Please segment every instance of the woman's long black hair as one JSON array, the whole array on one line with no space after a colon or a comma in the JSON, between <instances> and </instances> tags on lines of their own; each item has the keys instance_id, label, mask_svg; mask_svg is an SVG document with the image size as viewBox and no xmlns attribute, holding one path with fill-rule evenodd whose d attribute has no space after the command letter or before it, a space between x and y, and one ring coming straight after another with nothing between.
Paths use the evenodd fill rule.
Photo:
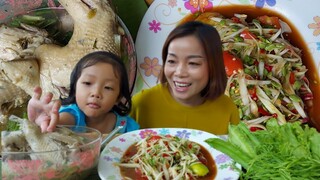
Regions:
<instances>
[{"instance_id":1,"label":"woman's long black hair","mask_svg":"<svg viewBox=\"0 0 320 180\"><path fill-rule=\"evenodd\" d=\"M127 72L124 64L118 56L110 52L102 51L97 51L88 54L81 58L74 68L71 74L70 79L70 88L69 95L66 99L61 99L62 105L66 105L76 103L76 96L75 98L76 90L76 85L78 80L81 75L83 69L91 66L100 62L105 63L111 64L116 75L120 80L120 86L119 103L113 106L112 110L116 112L120 115L126 115L130 112L132 104L128 78Z\"/></svg>"}]
</instances>

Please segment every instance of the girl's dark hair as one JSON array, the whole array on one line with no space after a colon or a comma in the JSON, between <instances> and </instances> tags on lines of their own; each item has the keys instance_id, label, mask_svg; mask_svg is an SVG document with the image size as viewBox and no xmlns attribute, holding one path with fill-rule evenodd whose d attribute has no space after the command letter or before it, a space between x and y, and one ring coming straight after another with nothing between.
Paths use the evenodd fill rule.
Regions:
<instances>
[{"instance_id":1,"label":"girl's dark hair","mask_svg":"<svg viewBox=\"0 0 320 180\"><path fill-rule=\"evenodd\" d=\"M120 115L126 115L130 112L132 104L127 72L124 64L118 56L112 53L104 51L97 51L88 54L81 58L74 68L71 74L70 79L70 88L69 95L66 99L61 99L62 105L66 105L76 103L76 96L75 98L76 90L76 85L78 80L81 75L83 69L89 67L98 63L107 63L112 65L113 69L117 76L120 80L120 87L119 102L116 106L115 104L112 109Z\"/></svg>"},{"instance_id":2,"label":"girl's dark hair","mask_svg":"<svg viewBox=\"0 0 320 180\"><path fill-rule=\"evenodd\" d=\"M168 52L168 48L170 44L174 39L192 35L196 37L202 45L205 52L208 63L209 69L209 81L207 85L200 94L207 99L214 99L225 93L224 92L226 87L227 81L227 76L225 70L222 51L222 44L219 33L213 26L205 24L201 22L195 21L191 21L180 25L170 32L164 44L162 51L162 56L163 64L161 72L159 79L161 83L166 83L167 80L164 74L164 69Z\"/></svg>"}]
</instances>

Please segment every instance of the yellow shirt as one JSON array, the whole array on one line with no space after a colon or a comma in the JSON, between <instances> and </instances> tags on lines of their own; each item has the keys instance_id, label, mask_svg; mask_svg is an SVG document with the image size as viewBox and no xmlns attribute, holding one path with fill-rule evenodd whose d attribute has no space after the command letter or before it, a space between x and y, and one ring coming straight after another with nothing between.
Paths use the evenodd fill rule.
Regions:
<instances>
[{"instance_id":1,"label":"yellow shirt","mask_svg":"<svg viewBox=\"0 0 320 180\"><path fill-rule=\"evenodd\" d=\"M234 124L238 124L240 120L238 109L231 99L227 95L222 95L213 101L208 100L201 105L192 107L185 106L176 102L170 94L167 85L159 84L149 89L145 89L133 96L132 103L132 108L130 116L140 124L140 128L166 128L170 127L179 128L187 128L196 129L219 135L228 134L228 127L229 123Z\"/></svg>"}]
</instances>

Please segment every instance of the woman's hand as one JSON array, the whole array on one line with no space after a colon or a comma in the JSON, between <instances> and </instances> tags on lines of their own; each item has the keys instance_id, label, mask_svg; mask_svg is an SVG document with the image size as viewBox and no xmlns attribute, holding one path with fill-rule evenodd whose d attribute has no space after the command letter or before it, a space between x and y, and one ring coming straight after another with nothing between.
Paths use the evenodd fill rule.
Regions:
<instances>
[{"instance_id":1,"label":"woman's hand","mask_svg":"<svg viewBox=\"0 0 320 180\"><path fill-rule=\"evenodd\" d=\"M34 89L34 93L31 99L29 100L27 109L28 113L28 118L29 120L34 122L40 126L42 132L53 132L56 126L59 121L59 109L62 103L58 100L52 100L53 95L50 93L47 94L42 96L42 90L39 86Z\"/></svg>"}]
</instances>

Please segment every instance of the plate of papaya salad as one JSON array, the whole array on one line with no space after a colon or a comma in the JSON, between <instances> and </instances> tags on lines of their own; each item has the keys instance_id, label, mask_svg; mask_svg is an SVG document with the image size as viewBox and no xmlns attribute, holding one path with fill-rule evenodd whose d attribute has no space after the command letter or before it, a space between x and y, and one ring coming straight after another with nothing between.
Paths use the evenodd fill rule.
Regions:
<instances>
[{"instance_id":1,"label":"plate of papaya salad","mask_svg":"<svg viewBox=\"0 0 320 180\"><path fill-rule=\"evenodd\" d=\"M182 0L178 1L162 0L155 0L148 9L141 23L135 44L137 52L138 68L135 84L134 93L146 88L156 85L162 62L161 54L163 44L167 36L177 25L189 21L200 21L214 26L219 32L223 46L223 51L225 67L228 77L228 82L225 93L234 101L238 108L240 117L249 127L252 131L265 129L266 121L272 118L276 118L279 124L298 121L312 125L320 130L320 115L316 110L320 108L320 45L320 15L313 1L309 0L302 2L294 0L290 1L226 0L208 0L194 1ZM301 11L305 13L296 14Z\"/></svg>"},{"instance_id":2,"label":"plate of papaya salad","mask_svg":"<svg viewBox=\"0 0 320 180\"><path fill-rule=\"evenodd\" d=\"M159 179L163 180L180 179L206 180L219 179L238 179L241 171L241 166L233 161L230 157L211 147L205 140L211 138L223 138L203 131L192 129L168 128L153 128L138 130L123 134L114 138L111 142L106 145L101 154L98 167L99 175L101 179L141 179L150 180Z\"/></svg>"}]
</instances>

